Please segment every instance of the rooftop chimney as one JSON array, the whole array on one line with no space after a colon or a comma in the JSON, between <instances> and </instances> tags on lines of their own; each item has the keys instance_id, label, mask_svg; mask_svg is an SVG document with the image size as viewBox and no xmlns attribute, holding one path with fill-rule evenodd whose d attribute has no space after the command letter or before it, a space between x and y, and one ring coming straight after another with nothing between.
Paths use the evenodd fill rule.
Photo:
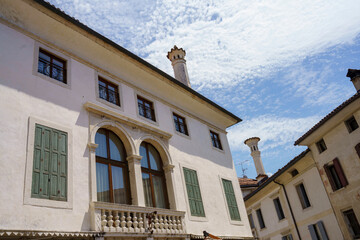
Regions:
<instances>
[{"instance_id":1,"label":"rooftop chimney","mask_svg":"<svg viewBox=\"0 0 360 240\"><path fill-rule=\"evenodd\" d=\"M258 137L253 137L244 141L244 145L245 144L249 147L251 151L251 155L253 159L258 176L255 178L259 181L263 179L264 177L268 177L267 176L264 169L261 158L261 153L258 148L258 143L260 140L260 138Z\"/></svg>"},{"instance_id":2,"label":"rooftop chimney","mask_svg":"<svg viewBox=\"0 0 360 240\"><path fill-rule=\"evenodd\" d=\"M348 69L348 72L346 76L349 77L350 77L351 80L354 85L354 86L356 89L356 91L359 91L360 89L360 70L354 69Z\"/></svg>"},{"instance_id":3,"label":"rooftop chimney","mask_svg":"<svg viewBox=\"0 0 360 240\"><path fill-rule=\"evenodd\" d=\"M181 48L179 49L175 44L174 47L168 52L167 57L172 63L173 68L175 77L177 80L186 85L189 87L191 87L187 70L185 57L186 55L186 51Z\"/></svg>"}]
</instances>

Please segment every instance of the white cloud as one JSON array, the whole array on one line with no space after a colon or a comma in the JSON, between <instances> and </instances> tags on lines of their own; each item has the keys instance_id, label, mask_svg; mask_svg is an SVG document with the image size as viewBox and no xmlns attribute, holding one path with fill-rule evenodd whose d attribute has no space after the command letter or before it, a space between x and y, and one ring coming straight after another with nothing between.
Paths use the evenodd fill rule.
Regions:
<instances>
[{"instance_id":1,"label":"white cloud","mask_svg":"<svg viewBox=\"0 0 360 240\"><path fill-rule=\"evenodd\" d=\"M284 148L292 147L295 140L313 126L320 118L316 116L295 119L291 118L285 118L267 115L264 115L253 119L249 119L229 129L228 137L230 146L233 151L249 151L247 146L244 144L244 140L251 137L260 137L259 148L261 152L268 149L274 149L279 147Z\"/></svg>"}]
</instances>

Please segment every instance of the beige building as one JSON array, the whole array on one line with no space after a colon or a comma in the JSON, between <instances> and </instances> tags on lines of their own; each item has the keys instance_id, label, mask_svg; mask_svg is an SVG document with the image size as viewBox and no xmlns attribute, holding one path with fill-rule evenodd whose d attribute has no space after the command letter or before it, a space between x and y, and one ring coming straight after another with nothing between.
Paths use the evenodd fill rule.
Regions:
<instances>
[{"instance_id":1,"label":"beige building","mask_svg":"<svg viewBox=\"0 0 360 240\"><path fill-rule=\"evenodd\" d=\"M191 89L185 61L185 50L174 47L167 56L173 65L176 79L170 76L42 0L1 0L0 5L0 172L0 239L189 239L204 239L203 231L228 239L248 239L252 237L226 134L227 128L241 121L238 117Z\"/></svg>"},{"instance_id":2,"label":"beige building","mask_svg":"<svg viewBox=\"0 0 360 240\"><path fill-rule=\"evenodd\" d=\"M295 142L296 145L308 146L311 150L314 159L329 198L339 223L344 239L360 239L360 228L359 224L360 218L360 133L359 125L360 121L360 70L349 69L347 76L350 77L356 89L357 93L339 106L326 116Z\"/></svg>"}]
</instances>

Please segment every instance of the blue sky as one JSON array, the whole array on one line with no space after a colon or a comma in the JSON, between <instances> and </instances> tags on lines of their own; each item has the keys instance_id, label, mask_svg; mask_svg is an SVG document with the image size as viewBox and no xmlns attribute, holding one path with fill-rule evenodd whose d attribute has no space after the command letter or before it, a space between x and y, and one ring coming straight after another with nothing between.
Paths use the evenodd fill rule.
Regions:
<instances>
[{"instance_id":1,"label":"blue sky","mask_svg":"<svg viewBox=\"0 0 360 240\"><path fill-rule=\"evenodd\" d=\"M189 76L193 88L243 119L241 123L228 129L228 136L238 175L242 176L241 161L248 177L255 178L256 173L248 147L243 144L244 140L250 137L257 136L261 138L259 145L265 170L271 175L306 148L293 146L293 142L329 112L355 93L355 89L349 79L345 77L348 68L360 69L360 18L356 15L360 10L360 1L327 1L323 0L283 1L278 0L256 1L225 0L213 1L182 0L177 1L133 0L104 1L100 0L50 0L50 2L70 15L171 75L173 70L165 54L175 45L185 49Z\"/></svg>"}]
</instances>

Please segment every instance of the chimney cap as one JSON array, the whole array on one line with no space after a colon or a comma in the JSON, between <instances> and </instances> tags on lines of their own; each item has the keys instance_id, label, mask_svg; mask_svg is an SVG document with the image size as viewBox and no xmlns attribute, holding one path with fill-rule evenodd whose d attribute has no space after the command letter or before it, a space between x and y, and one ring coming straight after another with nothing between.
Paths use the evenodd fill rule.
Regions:
<instances>
[{"instance_id":1,"label":"chimney cap","mask_svg":"<svg viewBox=\"0 0 360 240\"><path fill-rule=\"evenodd\" d=\"M360 70L356 69L348 69L348 71L346 77L350 77L351 80L356 77L360 76Z\"/></svg>"},{"instance_id":2,"label":"chimney cap","mask_svg":"<svg viewBox=\"0 0 360 240\"><path fill-rule=\"evenodd\" d=\"M244 141L245 146L246 144L247 146L247 142L251 140L255 140L260 141L260 138L258 137L252 137L247 139Z\"/></svg>"},{"instance_id":3,"label":"chimney cap","mask_svg":"<svg viewBox=\"0 0 360 240\"><path fill-rule=\"evenodd\" d=\"M173 59L172 60L170 55L176 51L181 52L182 52L183 57L185 57L186 53L186 51L182 48L178 48L175 44L174 47L168 52L167 57L171 62Z\"/></svg>"}]
</instances>

